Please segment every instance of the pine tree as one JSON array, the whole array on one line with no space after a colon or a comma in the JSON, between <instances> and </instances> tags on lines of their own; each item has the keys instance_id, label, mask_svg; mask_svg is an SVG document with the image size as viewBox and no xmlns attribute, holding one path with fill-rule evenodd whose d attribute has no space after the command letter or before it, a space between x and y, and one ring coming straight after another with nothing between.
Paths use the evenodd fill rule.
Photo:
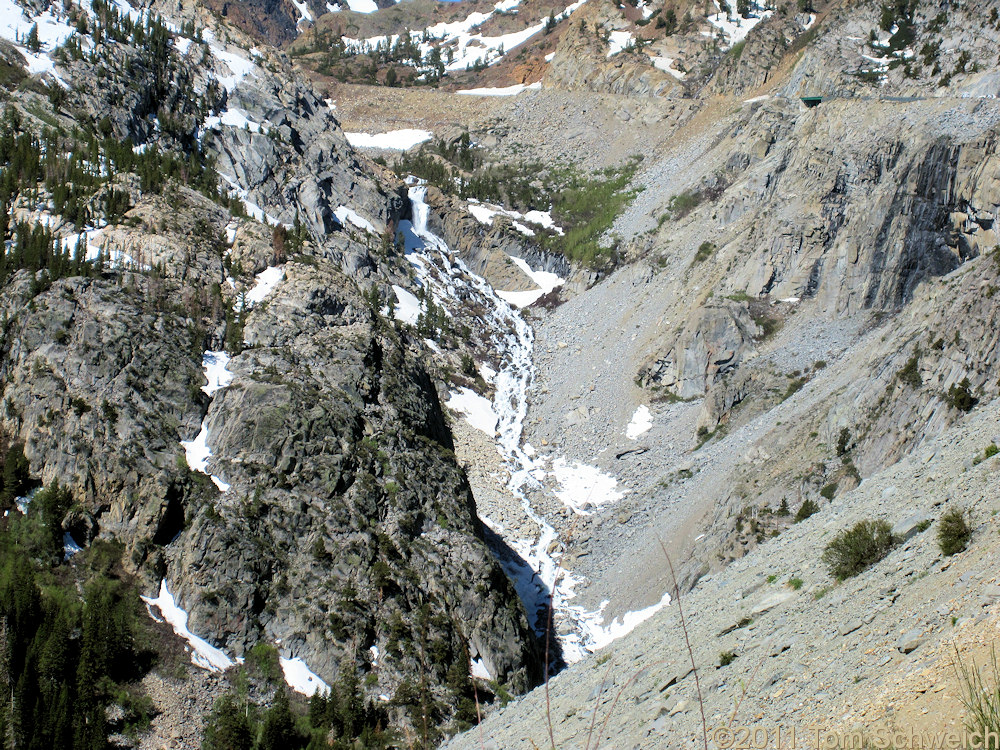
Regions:
<instances>
[{"instance_id":1,"label":"pine tree","mask_svg":"<svg viewBox=\"0 0 1000 750\"><path fill-rule=\"evenodd\" d=\"M294 723L294 718L289 707L288 697L283 686L279 686L276 692L274 701L265 715L261 731L260 739L257 745L257 750L287 750L291 747L295 747L301 740Z\"/></svg>"},{"instance_id":2,"label":"pine tree","mask_svg":"<svg viewBox=\"0 0 1000 750\"><path fill-rule=\"evenodd\" d=\"M31 28L25 41L25 45L29 51L36 53L40 51L41 47L37 24L34 24Z\"/></svg>"},{"instance_id":3,"label":"pine tree","mask_svg":"<svg viewBox=\"0 0 1000 750\"><path fill-rule=\"evenodd\" d=\"M245 714L237 704L233 696L227 693L217 701L214 708L205 725L202 746L203 750L253 750L253 741L248 720Z\"/></svg>"}]
</instances>

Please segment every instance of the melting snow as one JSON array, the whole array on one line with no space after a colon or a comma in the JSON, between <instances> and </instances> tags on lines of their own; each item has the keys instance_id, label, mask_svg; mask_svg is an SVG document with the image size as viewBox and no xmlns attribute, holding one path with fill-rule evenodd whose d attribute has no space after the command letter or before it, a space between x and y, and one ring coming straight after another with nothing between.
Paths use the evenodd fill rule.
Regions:
<instances>
[{"instance_id":1,"label":"melting snow","mask_svg":"<svg viewBox=\"0 0 1000 750\"><path fill-rule=\"evenodd\" d=\"M470 670L473 677L485 680L491 680L492 678L482 658L478 658L470 661Z\"/></svg>"},{"instance_id":2,"label":"melting snow","mask_svg":"<svg viewBox=\"0 0 1000 750\"><path fill-rule=\"evenodd\" d=\"M348 221L355 226L377 235L378 233L374 225L355 211L346 206L339 206L334 213L341 225L345 227Z\"/></svg>"},{"instance_id":3,"label":"melting snow","mask_svg":"<svg viewBox=\"0 0 1000 750\"><path fill-rule=\"evenodd\" d=\"M237 53L229 51L213 43L214 35L210 30L206 30L203 35L205 40L209 42L209 48L212 55L230 69L231 75L220 77L218 82L231 93L246 76L256 75L256 67L253 62Z\"/></svg>"},{"instance_id":4,"label":"melting snow","mask_svg":"<svg viewBox=\"0 0 1000 750\"><path fill-rule=\"evenodd\" d=\"M465 70L478 63L492 65L513 49L544 30L547 19L521 31L494 37L486 37L473 32L496 14L508 12L519 6L520 0L502 0L487 12L473 12L463 20L452 22L442 22L421 30L410 31L411 39L418 44L422 56L427 57L435 44L446 45L451 54L451 60L445 64L445 70L452 72ZM367 39L353 39L345 36L341 39L351 49L358 52L374 49L377 45L385 43L387 36L372 37ZM554 17L557 22L563 20L587 1L578 0ZM389 36L389 44L393 43L399 36Z\"/></svg>"},{"instance_id":5,"label":"melting snow","mask_svg":"<svg viewBox=\"0 0 1000 750\"><path fill-rule=\"evenodd\" d=\"M240 199L244 206L248 215L259 222L275 226L281 224L280 220L266 213L257 205L249 200L248 195L248 191L242 188L236 183L235 179L221 172L218 172L219 177L223 179L230 187L230 194ZM285 224L286 228L291 228L291 225Z\"/></svg>"},{"instance_id":6,"label":"melting snow","mask_svg":"<svg viewBox=\"0 0 1000 750\"><path fill-rule=\"evenodd\" d=\"M626 428L626 437L631 440L635 440L642 434L651 429L652 425L652 415L646 405L641 405L636 410Z\"/></svg>"},{"instance_id":7,"label":"melting snow","mask_svg":"<svg viewBox=\"0 0 1000 750\"><path fill-rule=\"evenodd\" d=\"M296 25L303 22L308 23L312 22L314 20L307 3L296 0L291 0L292 3L299 12L300 16L296 23Z\"/></svg>"},{"instance_id":8,"label":"melting snow","mask_svg":"<svg viewBox=\"0 0 1000 750\"><path fill-rule=\"evenodd\" d=\"M27 515L31 502L34 496L40 488L36 488L27 495L16 498L15 501L17 508L22 515Z\"/></svg>"},{"instance_id":9,"label":"melting snow","mask_svg":"<svg viewBox=\"0 0 1000 750\"><path fill-rule=\"evenodd\" d=\"M625 613L620 622L617 617L607 625L603 625L603 612L609 602L605 599L597 613L585 613L581 608L581 627L588 637L589 644L586 648L590 651L595 651L628 634L638 625L651 617L657 612L667 606L671 600L669 593L665 593L660 601L644 609Z\"/></svg>"},{"instance_id":10,"label":"melting snow","mask_svg":"<svg viewBox=\"0 0 1000 750\"><path fill-rule=\"evenodd\" d=\"M659 57L649 57L654 67L673 76L679 80L683 80L686 74L684 72L677 70L672 67L674 60L673 58Z\"/></svg>"},{"instance_id":11,"label":"melting snow","mask_svg":"<svg viewBox=\"0 0 1000 750\"><path fill-rule=\"evenodd\" d=\"M301 658L297 657L290 659L280 657L279 661L286 683L295 691L308 697L312 696L318 692L324 693L329 691L329 685L318 676L312 672Z\"/></svg>"},{"instance_id":12,"label":"melting snow","mask_svg":"<svg viewBox=\"0 0 1000 750\"><path fill-rule=\"evenodd\" d=\"M516 84L505 87L488 87L459 90L455 93L462 95L485 96L495 96L500 97L516 95L526 90L539 90L543 87L541 81L530 84Z\"/></svg>"},{"instance_id":13,"label":"melting snow","mask_svg":"<svg viewBox=\"0 0 1000 750\"><path fill-rule=\"evenodd\" d=\"M226 492L232 487L217 476L208 473L208 461L212 455L208 442L209 435L206 421L203 420L200 432L192 441L181 441L181 445L185 449L186 461L191 469L208 475L221 492ZM210 398L219 390L226 387L232 382L233 374L227 368L230 359L224 351L206 351L203 355L203 368L207 383L202 389Z\"/></svg>"},{"instance_id":14,"label":"melting snow","mask_svg":"<svg viewBox=\"0 0 1000 750\"><path fill-rule=\"evenodd\" d=\"M393 312L395 319L415 326L421 311L421 303L417 297L407 290L397 285L392 286L398 301L395 306Z\"/></svg>"},{"instance_id":15,"label":"melting snow","mask_svg":"<svg viewBox=\"0 0 1000 750\"><path fill-rule=\"evenodd\" d=\"M725 48L729 48L743 40L754 27L772 14L773 10L761 10L755 1L750 18L744 18L738 15L731 15L723 12L718 0L714 2L719 12L707 18L708 22L721 31L725 38Z\"/></svg>"},{"instance_id":16,"label":"melting snow","mask_svg":"<svg viewBox=\"0 0 1000 750\"><path fill-rule=\"evenodd\" d=\"M533 509L527 488L541 489L547 460L521 441L527 410L527 393L534 376L532 358L533 334L530 326L479 277L454 258L443 241L427 230L428 207L425 201L426 188L411 184L410 195L413 208L413 222L401 222L400 228L406 240L407 256L435 299L447 310L448 305L467 304L471 296L488 310L483 317L491 323L491 340L500 371L489 370L496 391L489 415L483 403L474 401L495 428L498 448L509 471L508 488L521 503L524 513L538 528L537 537L512 538L502 525L483 518L483 522L504 538L517 556L497 558L525 605L532 625L541 633L549 602L555 610L564 657L569 662L579 661L586 653L625 633L656 610L649 608L604 625L603 608L593 611L569 603L575 596L575 587L584 581L560 566L560 552L550 552L558 536L553 526ZM561 486L556 494L571 507L594 506L621 498L615 478L593 467L577 464L570 466L559 457L552 468Z\"/></svg>"},{"instance_id":17,"label":"melting snow","mask_svg":"<svg viewBox=\"0 0 1000 750\"><path fill-rule=\"evenodd\" d=\"M245 306L251 309L261 302L271 293L284 277L285 273L283 267L279 266L271 266L256 276L257 281L255 285L245 296Z\"/></svg>"},{"instance_id":18,"label":"melting snow","mask_svg":"<svg viewBox=\"0 0 1000 750\"><path fill-rule=\"evenodd\" d=\"M368 14L378 11L378 7L374 0L347 0L347 3L351 11Z\"/></svg>"},{"instance_id":19,"label":"melting snow","mask_svg":"<svg viewBox=\"0 0 1000 750\"><path fill-rule=\"evenodd\" d=\"M564 283L564 279L553 273L544 271L535 271L522 259L515 256L509 256L513 263L538 285L538 289L526 291L496 291L498 296L516 307L524 307L534 303L540 297Z\"/></svg>"},{"instance_id":20,"label":"melting snow","mask_svg":"<svg viewBox=\"0 0 1000 750\"><path fill-rule=\"evenodd\" d=\"M211 671L223 671L233 666L235 662L223 651L213 646L206 641L194 635L187 629L188 614L176 604L174 599L169 590L166 579L162 579L160 587L159 596L155 598L141 597L148 607L156 607L160 612L164 620L171 625L175 633L186 640L192 649L192 661L196 666ZM150 609L150 615L155 617Z\"/></svg>"},{"instance_id":21,"label":"melting snow","mask_svg":"<svg viewBox=\"0 0 1000 750\"><path fill-rule=\"evenodd\" d=\"M385 133L371 134L362 132L344 133L351 146L358 148L374 148L405 151L432 138L434 134L429 131L417 129L401 129Z\"/></svg>"},{"instance_id":22,"label":"melting snow","mask_svg":"<svg viewBox=\"0 0 1000 750\"><path fill-rule=\"evenodd\" d=\"M544 293L548 293L557 287L562 285L565 280L554 273L545 271L534 271L525 260L515 256L509 256L514 264L516 265L540 287Z\"/></svg>"},{"instance_id":23,"label":"melting snow","mask_svg":"<svg viewBox=\"0 0 1000 750\"><path fill-rule=\"evenodd\" d=\"M563 457L554 459L552 466L553 474L561 487L554 493L565 505L581 515L589 515L592 508L617 502L625 493L617 489L617 480L612 476L603 472L596 467L574 461L572 467Z\"/></svg>"},{"instance_id":24,"label":"melting snow","mask_svg":"<svg viewBox=\"0 0 1000 750\"><path fill-rule=\"evenodd\" d=\"M50 73L65 87L66 85L55 71L54 64L48 54L75 33L75 28L69 24L67 20L60 19L49 10L32 17L20 6L11 0L0 0L0 36L12 43L26 59L28 72L33 74ZM36 24L41 50L35 54L22 45L31 29Z\"/></svg>"},{"instance_id":25,"label":"melting snow","mask_svg":"<svg viewBox=\"0 0 1000 750\"><path fill-rule=\"evenodd\" d=\"M181 441L181 445L185 450L186 460L190 469L208 475L221 492L227 492L232 486L215 475L210 474L208 470L208 462L212 455L212 451L208 444L209 433L206 422L203 421L200 431L192 441Z\"/></svg>"},{"instance_id":26,"label":"melting snow","mask_svg":"<svg viewBox=\"0 0 1000 750\"><path fill-rule=\"evenodd\" d=\"M629 31L611 31L609 37L609 50L606 57L610 58L618 54L634 43L634 37Z\"/></svg>"},{"instance_id":27,"label":"melting snow","mask_svg":"<svg viewBox=\"0 0 1000 750\"><path fill-rule=\"evenodd\" d=\"M223 351L206 351L203 356L203 365L208 384L201 388L210 397L217 391L228 386L232 381L234 375L227 368L231 358Z\"/></svg>"},{"instance_id":28,"label":"melting snow","mask_svg":"<svg viewBox=\"0 0 1000 750\"><path fill-rule=\"evenodd\" d=\"M519 219L553 231L562 236L565 232L555 224L550 211L529 210L526 214L514 210L482 203L475 199L468 199L467 209L477 220L486 225L490 225L495 215L503 215L515 220ZM533 236L535 232L514 220L514 227L528 236Z\"/></svg>"},{"instance_id":29,"label":"melting snow","mask_svg":"<svg viewBox=\"0 0 1000 750\"><path fill-rule=\"evenodd\" d=\"M210 116L205 119L204 126L205 129L216 129L220 124L233 127L240 129L248 129L252 132L257 133L261 132L261 124L249 119L244 112L234 109L228 109L218 116Z\"/></svg>"},{"instance_id":30,"label":"melting snow","mask_svg":"<svg viewBox=\"0 0 1000 750\"><path fill-rule=\"evenodd\" d=\"M453 410L464 414L468 423L473 427L480 430L491 437L495 437L498 420L491 401L468 388L463 387L457 392L453 392L446 406Z\"/></svg>"}]
</instances>

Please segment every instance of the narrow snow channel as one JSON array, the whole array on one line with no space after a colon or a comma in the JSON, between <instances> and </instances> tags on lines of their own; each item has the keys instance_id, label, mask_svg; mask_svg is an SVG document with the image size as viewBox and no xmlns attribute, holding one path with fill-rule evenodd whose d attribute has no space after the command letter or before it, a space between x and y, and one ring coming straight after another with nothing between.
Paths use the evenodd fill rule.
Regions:
<instances>
[{"instance_id":1,"label":"narrow snow channel","mask_svg":"<svg viewBox=\"0 0 1000 750\"><path fill-rule=\"evenodd\" d=\"M200 432L192 441L181 441L189 468L208 475L221 492L227 492L231 486L219 477L210 473L208 469L208 462L212 455L211 449L208 444L209 433L206 418L202 423ZM207 383L200 388L211 398L219 390L229 385L233 378L233 373L228 370L229 356L223 351L214 351L208 350L203 353L203 368Z\"/></svg>"},{"instance_id":2,"label":"narrow snow channel","mask_svg":"<svg viewBox=\"0 0 1000 750\"><path fill-rule=\"evenodd\" d=\"M187 641L191 649L192 664L210 671L224 671L242 660L234 661L222 650L212 645L203 639L191 633L187 626L188 614L177 605L165 579L160 584L159 596L155 598L141 597L154 619L159 619L152 612L152 607L157 608L162 616L162 620L171 625L175 633Z\"/></svg>"},{"instance_id":3,"label":"narrow snow channel","mask_svg":"<svg viewBox=\"0 0 1000 750\"><path fill-rule=\"evenodd\" d=\"M536 538L514 538L501 526L484 517L483 522L504 539L520 558L497 557L521 597L536 632L544 630L550 601L564 661L572 663L628 633L638 624L669 603L669 594L649 607L605 623L606 602L593 612L572 603L575 587L585 582L560 565L561 552L553 552L558 533L532 505L528 491L544 490L543 481L550 476L555 479L554 497L577 513L585 514L594 508L617 501L623 493L615 478L592 466L539 455L522 441L528 391L535 375L532 357L533 331L513 306L452 254L445 242L427 229L428 210L425 186L410 184L413 220L401 222L408 258L414 266L418 281L442 308L468 303L470 295L489 312L492 344L500 360L499 372L490 372L495 393L491 409L484 398L463 388L446 405L464 414L472 426L496 436L497 447L509 471L508 490L518 499L527 517L539 527ZM556 275L532 270L525 270L544 290L562 282ZM402 308L411 307L396 290L401 303L395 314L401 318Z\"/></svg>"}]
</instances>

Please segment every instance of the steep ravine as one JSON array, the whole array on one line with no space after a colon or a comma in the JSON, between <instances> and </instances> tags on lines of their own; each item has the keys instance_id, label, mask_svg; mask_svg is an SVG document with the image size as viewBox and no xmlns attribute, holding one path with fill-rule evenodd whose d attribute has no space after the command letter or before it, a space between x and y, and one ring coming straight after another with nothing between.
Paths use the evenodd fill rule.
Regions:
<instances>
[{"instance_id":1,"label":"steep ravine","mask_svg":"<svg viewBox=\"0 0 1000 750\"><path fill-rule=\"evenodd\" d=\"M625 633L670 601L666 593L659 603L607 623L602 613L607 603L593 611L575 603L576 589L586 582L562 564L565 544L548 518L547 513L590 515L597 506L614 502L623 495L614 478L590 466L553 454L540 455L522 436L528 411L528 393L536 376L533 359L534 333L520 312L452 254L446 243L428 229L429 208L424 187L416 184L409 189L413 220L402 224L408 258L415 268L417 280L431 291L436 302L457 317L470 308L482 311L477 316L490 347L491 365L482 369L494 390L493 401L467 396L450 404L465 412L470 422L492 424L492 434L507 476L506 485L511 504L504 508L504 522L480 512L481 519L499 538L492 548L518 590L538 633L544 633L550 605L562 659L571 663Z\"/></svg>"}]
</instances>

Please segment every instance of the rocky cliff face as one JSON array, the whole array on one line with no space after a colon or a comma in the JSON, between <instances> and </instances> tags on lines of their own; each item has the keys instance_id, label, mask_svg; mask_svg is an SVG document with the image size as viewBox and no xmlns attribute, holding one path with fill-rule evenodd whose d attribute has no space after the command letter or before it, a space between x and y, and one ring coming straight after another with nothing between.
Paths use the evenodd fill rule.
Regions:
<instances>
[{"instance_id":1,"label":"rocky cliff face","mask_svg":"<svg viewBox=\"0 0 1000 750\"><path fill-rule=\"evenodd\" d=\"M994 247L993 223L998 204L991 166L995 161L995 110L974 104L928 104L910 115L930 124L915 137L908 124L880 116L877 130L866 129L864 107L835 101L801 113L782 105L758 105L716 145L721 166L684 193L697 205L689 217L666 224L662 235L698 237L705 225L713 227L713 244L721 246L706 269L694 262L688 273L715 281L719 293L739 298L812 299L835 315L849 316L864 310L895 312L908 302L920 281L949 273L965 261ZM750 340L733 326L709 325L712 336L696 330L719 316L699 312L685 325L666 353L644 370L643 377L687 398L704 390L684 374L714 367L705 351L737 352ZM713 199L712 181L724 188L721 196Z\"/></svg>"},{"instance_id":2,"label":"rocky cliff face","mask_svg":"<svg viewBox=\"0 0 1000 750\"><path fill-rule=\"evenodd\" d=\"M621 52L611 57L606 39L613 30L630 26L611 6L590 6L574 16L560 38L559 46L544 79L548 85L569 90L585 90L644 97L675 97L683 94L683 88L676 78L654 67L646 55L634 52Z\"/></svg>"},{"instance_id":3,"label":"rocky cliff face","mask_svg":"<svg viewBox=\"0 0 1000 750\"><path fill-rule=\"evenodd\" d=\"M512 222L501 217L487 227L477 220L459 200L445 195L435 188L428 190L427 202L431 210L427 225L447 242L449 247L456 252L472 271L486 279L494 288L504 290L531 288L534 283L510 260L511 256L523 259L535 270L548 271L566 279L573 274L573 269L564 256L543 251L514 228Z\"/></svg>"},{"instance_id":4,"label":"rocky cliff face","mask_svg":"<svg viewBox=\"0 0 1000 750\"><path fill-rule=\"evenodd\" d=\"M101 130L101 149L139 155L133 171L119 168L89 205L95 226L78 236L72 220L53 212L49 185L12 195L12 220L46 224L64 241L91 247L101 259L74 276L16 271L0 290L2 407L0 427L7 442L22 442L32 476L68 487L76 505L67 523L80 544L112 539L125 547L125 569L152 595L165 578L189 617L189 628L236 658L260 643L276 644L284 658L299 658L331 685L346 665L365 674L368 698L400 696L391 708L393 722L408 723L415 684L423 685L420 700L443 723L453 714L473 661L511 691L523 691L541 679L538 645L517 594L488 549L465 473L455 459L450 428L437 393L440 374L428 361L427 345L391 317L392 283L413 286L412 271L392 241L399 220L410 210L400 181L352 151L328 106L281 61L222 46L209 35L182 44L169 38L161 72L129 79L127 62L150 60L129 35L105 40L95 56L68 60L65 106L48 111L35 91L13 100L25 132L41 131L38 111L69 134L78 110L92 113L81 125ZM144 98L161 85L177 100L174 121ZM224 364L223 382L206 384L205 356ZM152 176L141 158L163 151L178 157L155 163L164 173ZM126 61L95 86L103 55ZM125 204L120 216L104 221L108 194Z\"/></svg>"}]
</instances>

